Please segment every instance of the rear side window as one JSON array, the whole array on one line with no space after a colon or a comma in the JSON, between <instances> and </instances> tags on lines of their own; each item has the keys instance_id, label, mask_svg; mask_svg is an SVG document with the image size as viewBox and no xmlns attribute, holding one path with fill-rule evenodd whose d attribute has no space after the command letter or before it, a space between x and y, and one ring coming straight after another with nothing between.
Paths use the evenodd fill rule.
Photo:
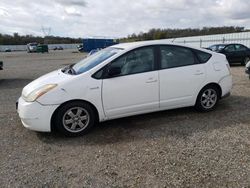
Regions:
<instances>
[{"instance_id":1,"label":"rear side window","mask_svg":"<svg viewBox=\"0 0 250 188\"><path fill-rule=\"evenodd\" d=\"M200 63L205 63L210 59L212 55L208 53L202 51L196 50L195 51L195 52L197 56Z\"/></svg>"},{"instance_id":2,"label":"rear side window","mask_svg":"<svg viewBox=\"0 0 250 188\"><path fill-rule=\"evenodd\" d=\"M196 60L193 52L189 49L184 47L174 46L160 46L161 60L161 69L173 68L178 67L192 65L196 64Z\"/></svg>"},{"instance_id":3,"label":"rear side window","mask_svg":"<svg viewBox=\"0 0 250 188\"><path fill-rule=\"evenodd\" d=\"M246 51L248 49L244 46L239 44L236 44L235 47L236 51Z\"/></svg>"}]
</instances>

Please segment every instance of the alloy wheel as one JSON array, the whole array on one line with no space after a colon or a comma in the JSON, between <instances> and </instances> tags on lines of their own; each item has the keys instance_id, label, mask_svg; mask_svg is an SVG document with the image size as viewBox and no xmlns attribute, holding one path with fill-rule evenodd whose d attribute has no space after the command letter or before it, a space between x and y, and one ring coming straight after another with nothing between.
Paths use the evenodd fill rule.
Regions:
<instances>
[{"instance_id":1,"label":"alloy wheel","mask_svg":"<svg viewBox=\"0 0 250 188\"><path fill-rule=\"evenodd\" d=\"M83 130L88 126L90 118L90 116L87 110L81 107L73 107L66 111L66 112L63 117L63 125L66 130L73 133L77 133L82 131Z\"/></svg>"},{"instance_id":2,"label":"alloy wheel","mask_svg":"<svg viewBox=\"0 0 250 188\"><path fill-rule=\"evenodd\" d=\"M203 108L208 109L213 108L217 102L218 96L217 97L217 92L213 89L210 88L210 89L205 90L202 95L201 98L201 104Z\"/></svg>"}]
</instances>

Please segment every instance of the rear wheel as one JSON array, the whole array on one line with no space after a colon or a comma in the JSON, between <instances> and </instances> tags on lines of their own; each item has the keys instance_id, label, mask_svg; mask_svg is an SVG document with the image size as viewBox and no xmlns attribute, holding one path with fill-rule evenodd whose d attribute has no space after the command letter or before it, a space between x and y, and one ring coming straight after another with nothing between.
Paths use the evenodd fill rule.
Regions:
<instances>
[{"instance_id":1,"label":"rear wheel","mask_svg":"<svg viewBox=\"0 0 250 188\"><path fill-rule=\"evenodd\" d=\"M216 106L218 102L220 96L219 95L219 89L216 87L211 85L206 87L201 90L197 98L196 104L195 107L198 111L207 112L215 109Z\"/></svg>"},{"instance_id":2,"label":"rear wheel","mask_svg":"<svg viewBox=\"0 0 250 188\"><path fill-rule=\"evenodd\" d=\"M96 115L92 107L88 103L76 102L71 102L73 103L68 103L62 106L58 111L58 112L55 117L55 121L54 123L57 129L63 134L67 136L77 136L82 135L86 133L94 126L96 119Z\"/></svg>"}]
</instances>

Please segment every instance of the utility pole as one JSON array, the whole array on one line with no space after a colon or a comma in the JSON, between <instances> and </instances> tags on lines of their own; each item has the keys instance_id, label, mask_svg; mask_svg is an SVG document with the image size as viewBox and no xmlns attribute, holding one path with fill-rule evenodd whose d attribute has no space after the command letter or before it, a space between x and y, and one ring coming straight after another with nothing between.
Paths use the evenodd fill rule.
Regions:
<instances>
[{"instance_id":1,"label":"utility pole","mask_svg":"<svg viewBox=\"0 0 250 188\"><path fill-rule=\"evenodd\" d=\"M41 26L41 29L44 35L44 44L48 44L48 39L46 39L46 37L50 36L51 32L51 27L47 27Z\"/></svg>"}]
</instances>

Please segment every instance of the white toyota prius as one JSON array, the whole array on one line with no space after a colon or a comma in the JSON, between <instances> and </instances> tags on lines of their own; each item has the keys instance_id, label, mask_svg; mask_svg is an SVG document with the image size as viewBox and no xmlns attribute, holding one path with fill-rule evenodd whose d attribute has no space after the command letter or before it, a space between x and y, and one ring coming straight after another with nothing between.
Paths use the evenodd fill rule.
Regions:
<instances>
[{"instance_id":1,"label":"white toyota prius","mask_svg":"<svg viewBox=\"0 0 250 188\"><path fill-rule=\"evenodd\" d=\"M17 103L17 109L22 122L25 127L32 130L44 132L49 132L52 130L56 130L66 135L73 136L81 135L87 132L98 122L129 116L170 109L193 106L200 111L204 112L213 110L216 106L219 100L229 95L232 88L232 78L228 61L224 55L202 49L198 49L176 44L169 44L163 40L161 41L154 41L119 44L102 50L84 59L78 63L74 64L47 74L35 80L23 88L22 94Z\"/></svg>"}]
</instances>

